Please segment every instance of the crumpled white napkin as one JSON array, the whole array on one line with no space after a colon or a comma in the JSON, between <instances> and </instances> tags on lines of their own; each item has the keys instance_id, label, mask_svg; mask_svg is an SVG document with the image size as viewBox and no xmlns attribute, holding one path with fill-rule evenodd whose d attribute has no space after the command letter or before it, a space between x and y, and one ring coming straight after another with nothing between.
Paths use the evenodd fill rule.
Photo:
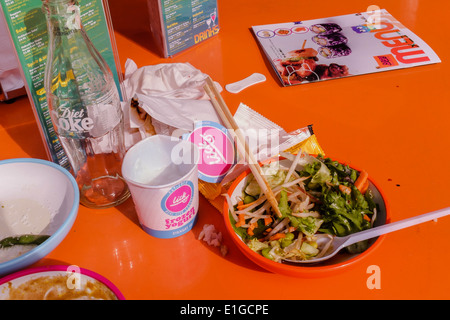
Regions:
<instances>
[{"instance_id":1,"label":"crumpled white napkin","mask_svg":"<svg viewBox=\"0 0 450 320\"><path fill-rule=\"evenodd\" d=\"M190 100L206 99L207 95L203 89L204 81L208 76L188 63L165 63L138 68L134 61L127 59L125 66L125 77L124 84L127 94L130 98L135 94L140 94L153 97L163 97L169 99L192 99ZM220 84L217 90L222 91Z\"/></svg>"},{"instance_id":2,"label":"crumpled white napkin","mask_svg":"<svg viewBox=\"0 0 450 320\"><path fill-rule=\"evenodd\" d=\"M7 97L7 93L14 90L22 88L24 84L19 67L19 65L15 54L15 50L11 42L6 24L3 19L0 19L0 83L5 94Z\"/></svg>"},{"instance_id":3,"label":"crumpled white napkin","mask_svg":"<svg viewBox=\"0 0 450 320\"><path fill-rule=\"evenodd\" d=\"M138 99L139 105L151 118L152 126L158 134L170 135L177 129L189 131L193 130L195 122L199 120L207 120L221 123L208 97L203 88L208 75L203 73L188 63L165 63L138 68L134 61L127 59L125 66L125 78L122 85L128 100L134 97ZM124 106L125 121L129 123L129 129L139 129L140 136L135 134L132 139L128 139L127 144L133 144L148 135L145 129L145 121L139 117L138 113L130 107L129 100ZM219 92L223 90L219 83L214 82Z\"/></svg>"}]
</instances>

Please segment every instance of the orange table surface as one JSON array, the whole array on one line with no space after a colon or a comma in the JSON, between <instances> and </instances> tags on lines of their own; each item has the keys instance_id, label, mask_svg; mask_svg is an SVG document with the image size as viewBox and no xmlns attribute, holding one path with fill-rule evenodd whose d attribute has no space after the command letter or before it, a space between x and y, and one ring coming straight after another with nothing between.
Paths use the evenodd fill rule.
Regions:
<instances>
[{"instance_id":1,"label":"orange table surface","mask_svg":"<svg viewBox=\"0 0 450 320\"><path fill-rule=\"evenodd\" d=\"M260 0L218 0L221 29L219 35L172 58L164 59L159 55L150 34L145 0L109 1L122 68L129 57L140 67L162 63L188 62L224 86L258 72L266 76L268 80L236 94L223 91L222 95L233 113L241 101L283 127L287 132L312 124L320 145L327 155L348 161L357 167L364 168L383 190L391 210L391 220L395 221L450 206L450 92L449 73L450 44L443 31L450 7L449 1L434 1L432 5L418 0L378 1L377 6L384 8L432 47L443 62L432 65L289 87L282 87L255 40L249 27L256 25L322 18L365 11L371 2L345 0L312 2ZM145 233L139 225L132 199L115 208L96 210L81 206L73 228L58 247L34 266L58 264L76 265L97 272L112 281L128 299L431 299L450 299L450 216L389 234L375 252L350 268L334 275L318 278L295 278L268 272L247 259L228 237L221 214L201 195L198 221L191 232L174 239L157 239ZM48 159L29 102L24 96L11 104L0 104L0 159L27 157ZM223 235L230 252L223 258L218 250L196 239L205 223L212 223ZM379 288L371 288L366 284L371 275L370 266L379 266Z\"/></svg>"}]
</instances>

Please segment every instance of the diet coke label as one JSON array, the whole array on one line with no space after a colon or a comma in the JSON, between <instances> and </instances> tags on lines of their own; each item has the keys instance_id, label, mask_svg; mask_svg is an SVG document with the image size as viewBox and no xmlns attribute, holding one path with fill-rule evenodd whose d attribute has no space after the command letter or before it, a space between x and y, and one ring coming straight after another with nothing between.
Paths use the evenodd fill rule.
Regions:
<instances>
[{"instance_id":1,"label":"diet coke label","mask_svg":"<svg viewBox=\"0 0 450 320\"><path fill-rule=\"evenodd\" d=\"M49 100L51 112L52 121L56 127L60 135L68 137L88 137L90 136L99 137L105 134L112 129L115 128L122 118L120 103L116 103L118 101L118 92L113 86L108 92L100 97L89 102L83 102L78 98L69 99L67 98L63 99L55 97Z\"/></svg>"},{"instance_id":2,"label":"diet coke label","mask_svg":"<svg viewBox=\"0 0 450 320\"><path fill-rule=\"evenodd\" d=\"M86 116L85 110L80 110L78 111L67 108L62 107L58 110L61 112L57 115L57 126L60 131L65 131L77 133L89 132L94 126L94 120Z\"/></svg>"}]
</instances>

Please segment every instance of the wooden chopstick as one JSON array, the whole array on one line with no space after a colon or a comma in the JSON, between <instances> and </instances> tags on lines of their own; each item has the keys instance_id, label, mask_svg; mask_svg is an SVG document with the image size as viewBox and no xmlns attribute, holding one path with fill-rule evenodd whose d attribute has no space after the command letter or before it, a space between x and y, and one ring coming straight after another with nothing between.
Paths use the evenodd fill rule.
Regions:
<instances>
[{"instance_id":1,"label":"wooden chopstick","mask_svg":"<svg viewBox=\"0 0 450 320\"><path fill-rule=\"evenodd\" d=\"M210 98L213 105L220 118L228 129L231 130L231 134L235 136L239 152L247 162L259 186L266 196L273 210L278 217L282 216L278 206L278 203L266 179L265 178L261 168L250 149L243 135L241 130L235 121L225 102L216 88L210 77L207 77L204 89Z\"/></svg>"}]
</instances>

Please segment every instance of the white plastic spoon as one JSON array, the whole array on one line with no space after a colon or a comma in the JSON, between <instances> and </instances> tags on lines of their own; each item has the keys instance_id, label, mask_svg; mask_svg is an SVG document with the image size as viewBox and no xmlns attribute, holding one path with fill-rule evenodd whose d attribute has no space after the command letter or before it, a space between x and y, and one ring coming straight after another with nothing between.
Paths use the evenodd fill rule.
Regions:
<instances>
[{"instance_id":1,"label":"white plastic spoon","mask_svg":"<svg viewBox=\"0 0 450 320\"><path fill-rule=\"evenodd\" d=\"M258 83L263 82L267 79L266 78L263 74L257 73L255 73L242 80L238 81L234 83L228 84L225 86L226 90L232 93L238 93L244 89L250 86Z\"/></svg>"},{"instance_id":2,"label":"white plastic spoon","mask_svg":"<svg viewBox=\"0 0 450 320\"><path fill-rule=\"evenodd\" d=\"M348 235L344 237L335 237L331 240L332 242L331 249L322 256L317 258L312 258L308 260L291 260L285 259L284 261L301 264L308 263L316 263L324 261L331 258L339 252L343 248L358 242L377 237L381 235L396 231L402 229L425 222L446 216L450 214L450 207L448 207L443 209L420 215L395 222L387 224Z\"/></svg>"}]
</instances>

